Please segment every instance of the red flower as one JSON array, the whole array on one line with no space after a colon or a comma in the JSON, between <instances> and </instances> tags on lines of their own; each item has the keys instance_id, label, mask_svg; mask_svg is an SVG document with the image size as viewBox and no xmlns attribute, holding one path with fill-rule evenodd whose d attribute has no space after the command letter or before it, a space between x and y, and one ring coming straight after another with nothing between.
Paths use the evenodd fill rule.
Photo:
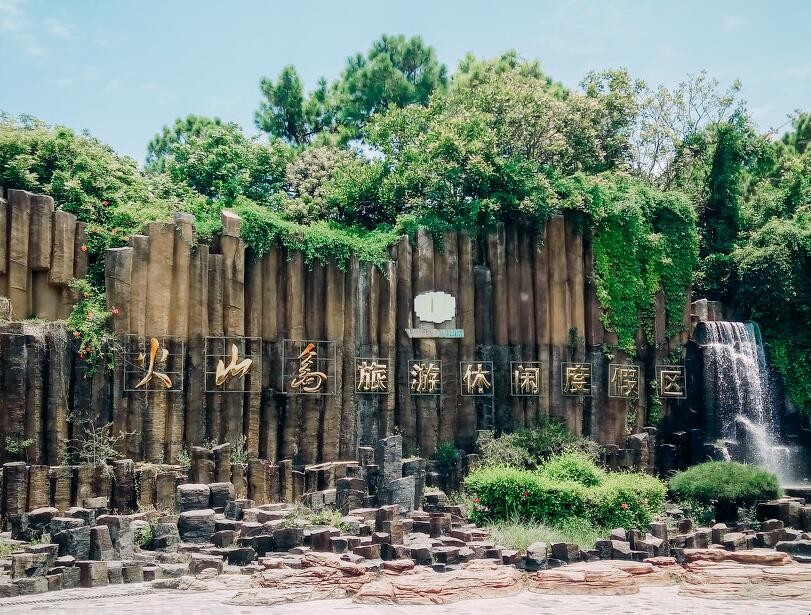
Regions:
<instances>
[{"instance_id":1,"label":"red flower","mask_svg":"<svg viewBox=\"0 0 811 615\"><path fill-rule=\"evenodd\" d=\"M528 497L529 494L527 490L526 489L523 493L523 497Z\"/></svg>"},{"instance_id":2,"label":"red flower","mask_svg":"<svg viewBox=\"0 0 811 615\"><path fill-rule=\"evenodd\" d=\"M86 252L88 251L88 247L86 244L82 244L80 249L81 249L82 252Z\"/></svg>"},{"instance_id":3,"label":"red flower","mask_svg":"<svg viewBox=\"0 0 811 615\"><path fill-rule=\"evenodd\" d=\"M109 201L105 200L103 200L102 203L105 207L106 206L109 204Z\"/></svg>"},{"instance_id":4,"label":"red flower","mask_svg":"<svg viewBox=\"0 0 811 615\"><path fill-rule=\"evenodd\" d=\"M472 500L474 503L478 504L480 501L481 500L477 497L473 497Z\"/></svg>"},{"instance_id":5,"label":"red flower","mask_svg":"<svg viewBox=\"0 0 811 615\"><path fill-rule=\"evenodd\" d=\"M82 334L78 331L74 331L74 336L75 338L79 338L81 335Z\"/></svg>"},{"instance_id":6,"label":"red flower","mask_svg":"<svg viewBox=\"0 0 811 615\"><path fill-rule=\"evenodd\" d=\"M89 354L91 352L91 348L88 346L86 346L84 350L85 352L85 353Z\"/></svg>"},{"instance_id":7,"label":"red flower","mask_svg":"<svg viewBox=\"0 0 811 615\"><path fill-rule=\"evenodd\" d=\"M112 315L115 316L119 316L120 312L119 308L115 307L112 310Z\"/></svg>"},{"instance_id":8,"label":"red flower","mask_svg":"<svg viewBox=\"0 0 811 615\"><path fill-rule=\"evenodd\" d=\"M80 358L84 358L84 352L80 350L78 353L78 354Z\"/></svg>"},{"instance_id":9,"label":"red flower","mask_svg":"<svg viewBox=\"0 0 811 615\"><path fill-rule=\"evenodd\" d=\"M620 508L623 510L627 510L628 508L628 504L624 502L622 504L621 502Z\"/></svg>"}]
</instances>

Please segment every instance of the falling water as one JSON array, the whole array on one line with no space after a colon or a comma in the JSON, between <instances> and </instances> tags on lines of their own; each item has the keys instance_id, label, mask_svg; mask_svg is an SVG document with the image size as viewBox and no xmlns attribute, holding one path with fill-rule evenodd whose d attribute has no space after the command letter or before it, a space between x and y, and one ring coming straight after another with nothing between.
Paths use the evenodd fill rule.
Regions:
<instances>
[{"instance_id":1,"label":"falling water","mask_svg":"<svg viewBox=\"0 0 811 615\"><path fill-rule=\"evenodd\" d=\"M718 437L735 445L736 455L774 472L783 481L791 480L793 472L792 450L779 441L779 421L776 414L765 355L757 326L753 323L715 321L705 322L707 338L704 345L705 389L709 387L707 397L714 399L716 430Z\"/></svg>"}]
</instances>

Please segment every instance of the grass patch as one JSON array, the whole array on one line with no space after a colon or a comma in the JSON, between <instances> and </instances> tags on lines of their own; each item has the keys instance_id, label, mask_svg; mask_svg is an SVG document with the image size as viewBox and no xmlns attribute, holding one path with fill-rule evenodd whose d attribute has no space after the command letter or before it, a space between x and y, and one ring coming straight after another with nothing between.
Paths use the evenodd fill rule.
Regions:
<instances>
[{"instance_id":1,"label":"grass patch","mask_svg":"<svg viewBox=\"0 0 811 615\"><path fill-rule=\"evenodd\" d=\"M576 544L584 550L593 548L596 541L603 539L607 536L606 530L591 525L587 520L576 518L569 519L553 526L538 522L524 521L517 518L496 522L486 527L490 532L490 537L496 544L518 550L525 551L528 546L536 542L544 542L548 544L563 542Z\"/></svg>"}]
</instances>

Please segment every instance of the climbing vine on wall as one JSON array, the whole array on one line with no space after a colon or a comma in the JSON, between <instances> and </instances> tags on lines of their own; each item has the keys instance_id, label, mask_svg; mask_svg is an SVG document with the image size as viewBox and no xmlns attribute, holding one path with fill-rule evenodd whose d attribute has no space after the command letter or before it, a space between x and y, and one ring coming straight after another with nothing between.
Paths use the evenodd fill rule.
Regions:
<instances>
[{"instance_id":1,"label":"climbing vine on wall","mask_svg":"<svg viewBox=\"0 0 811 615\"><path fill-rule=\"evenodd\" d=\"M604 307L603 322L607 329L617 334L619 349L631 354L635 353L635 339L641 325L650 342L653 337L653 319L656 295L659 290L663 291L666 300L667 334L672 335L680 331L689 286L697 259L698 243L695 214L686 198L679 193L658 191L624 175L606 174L589 177L579 175L569 179L562 203L565 208L585 211L590 219L593 240L595 283L599 302Z\"/></svg>"}]
</instances>

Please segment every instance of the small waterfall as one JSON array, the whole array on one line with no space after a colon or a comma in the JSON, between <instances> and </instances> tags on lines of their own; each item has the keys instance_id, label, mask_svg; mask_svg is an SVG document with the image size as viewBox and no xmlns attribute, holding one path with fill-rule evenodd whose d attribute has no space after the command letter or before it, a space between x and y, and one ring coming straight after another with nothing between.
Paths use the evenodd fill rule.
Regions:
<instances>
[{"instance_id":1,"label":"small waterfall","mask_svg":"<svg viewBox=\"0 0 811 615\"><path fill-rule=\"evenodd\" d=\"M780 443L779 421L775 408L765 354L757 325L753 323L705 321L704 355L704 375L705 401L714 408L714 424L710 430L718 439L734 443L735 456L763 467L775 473L784 482L792 480L794 467L792 449Z\"/></svg>"}]
</instances>

